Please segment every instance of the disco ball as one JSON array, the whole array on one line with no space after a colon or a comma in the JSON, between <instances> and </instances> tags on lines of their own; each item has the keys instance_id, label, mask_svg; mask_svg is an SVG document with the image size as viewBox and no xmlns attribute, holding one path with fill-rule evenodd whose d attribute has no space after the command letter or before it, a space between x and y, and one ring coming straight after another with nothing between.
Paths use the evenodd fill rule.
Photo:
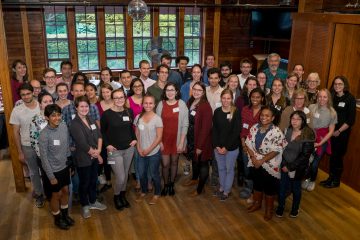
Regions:
<instances>
[{"instance_id":1,"label":"disco ball","mask_svg":"<svg viewBox=\"0 0 360 240\"><path fill-rule=\"evenodd\" d=\"M148 13L148 9L146 4L144 1L140 0L132 0L128 5L128 14L135 20L143 20L147 14Z\"/></svg>"}]
</instances>

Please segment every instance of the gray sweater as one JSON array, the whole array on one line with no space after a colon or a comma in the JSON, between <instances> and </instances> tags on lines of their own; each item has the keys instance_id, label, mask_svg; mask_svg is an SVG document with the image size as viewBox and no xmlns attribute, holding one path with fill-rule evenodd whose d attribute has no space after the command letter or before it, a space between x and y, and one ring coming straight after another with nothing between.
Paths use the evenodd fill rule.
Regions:
<instances>
[{"instance_id":1,"label":"gray sweater","mask_svg":"<svg viewBox=\"0 0 360 240\"><path fill-rule=\"evenodd\" d=\"M67 126L63 121L57 128L53 128L48 125L41 131L39 138L39 147L41 159L42 166L47 176L50 180L55 178L54 172L58 172L66 168L67 157L71 155L69 147L69 138Z\"/></svg>"}]
</instances>

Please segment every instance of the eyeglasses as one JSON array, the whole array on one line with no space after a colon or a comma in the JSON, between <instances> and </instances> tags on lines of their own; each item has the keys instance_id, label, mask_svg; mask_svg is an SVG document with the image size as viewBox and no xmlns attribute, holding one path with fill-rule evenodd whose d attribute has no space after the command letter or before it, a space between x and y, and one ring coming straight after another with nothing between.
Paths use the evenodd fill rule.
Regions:
<instances>
[{"instance_id":1,"label":"eyeglasses","mask_svg":"<svg viewBox=\"0 0 360 240\"><path fill-rule=\"evenodd\" d=\"M308 83L317 83L319 81L314 80L316 81L309 80Z\"/></svg>"},{"instance_id":2,"label":"eyeglasses","mask_svg":"<svg viewBox=\"0 0 360 240\"><path fill-rule=\"evenodd\" d=\"M53 80L57 77L53 76L45 76L45 78L44 76L45 80Z\"/></svg>"},{"instance_id":3,"label":"eyeglasses","mask_svg":"<svg viewBox=\"0 0 360 240\"><path fill-rule=\"evenodd\" d=\"M192 91L195 92L203 92L203 89L200 89L192 88Z\"/></svg>"},{"instance_id":4,"label":"eyeglasses","mask_svg":"<svg viewBox=\"0 0 360 240\"><path fill-rule=\"evenodd\" d=\"M334 83L334 86L343 86L345 84L343 83Z\"/></svg>"},{"instance_id":5,"label":"eyeglasses","mask_svg":"<svg viewBox=\"0 0 360 240\"><path fill-rule=\"evenodd\" d=\"M113 97L113 100L124 100L126 98L124 97Z\"/></svg>"}]
</instances>

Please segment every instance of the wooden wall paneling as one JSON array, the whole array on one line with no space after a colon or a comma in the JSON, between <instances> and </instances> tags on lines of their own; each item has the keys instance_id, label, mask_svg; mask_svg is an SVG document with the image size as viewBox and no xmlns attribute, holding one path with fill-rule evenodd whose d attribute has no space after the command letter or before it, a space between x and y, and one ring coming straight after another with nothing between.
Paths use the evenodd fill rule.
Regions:
<instances>
[{"instance_id":1,"label":"wooden wall paneling","mask_svg":"<svg viewBox=\"0 0 360 240\"><path fill-rule=\"evenodd\" d=\"M206 55L205 55L207 43L206 39L207 31L206 25L207 21L207 9L203 9L202 12L202 29L201 40L202 44L201 55L202 62L200 63L203 67L205 64L205 59Z\"/></svg>"},{"instance_id":2,"label":"wooden wall paneling","mask_svg":"<svg viewBox=\"0 0 360 240\"><path fill-rule=\"evenodd\" d=\"M160 35L159 32L159 8L153 8L150 10L152 14L153 19L152 17L153 34L154 37L158 37Z\"/></svg>"},{"instance_id":3,"label":"wooden wall paneling","mask_svg":"<svg viewBox=\"0 0 360 240\"><path fill-rule=\"evenodd\" d=\"M213 34L213 46L212 51L215 57L215 66L218 66L219 64L219 54L220 36L220 31L221 13L221 9L219 8L215 8L214 12L214 16L213 29L214 29ZM215 4L221 4L221 0L215 0Z\"/></svg>"},{"instance_id":4,"label":"wooden wall paneling","mask_svg":"<svg viewBox=\"0 0 360 240\"><path fill-rule=\"evenodd\" d=\"M126 25L126 33L127 39L129 39L132 41L126 41L126 45L127 63L127 69L133 69L134 67L134 62L133 64L134 58L133 41L132 42L133 37L132 18L128 15L127 11L127 7L125 10L125 14L126 18L125 17Z\"/></svg>"},{"instance_id":5,"label":"wooden wall paneling","mask_svg":"<svg viewBox=\"0 0 360 240\"><path fill-rule=\"evenodd\" d=\"M26 189L23 173L22 165L18 159L18 153L15 144L10 144L14 142L13 130L9 123L10 115L13 108L13 104L11 86L9 79L10 79L8 64L8 56L6 39L4 21L4 16L1 3L0 4L0 83L2 88L3 96L3 100L5 112L6 122L6 126L8 134L9 145L10 155L11 156L13 173L14 173L15 187L17 192L24 192Z\"/></svg>"},{"instance_id":6,"label":"wooden wall paneling","mask_svg":"<svg viewBox=\"0 0 360 240\"><path fill-rule=\"evenodd\" d=\"M307 75L307 68L305 67L306 59L306 51L308 35L308 30L309 22L295 19L294 21L293 19L292 31L289 56L288 72L292 71L292 66L299 63L303 64L306 72L305 75Z\"/></svg>"},{"instance_id":7,"label":"wooden wall paneling","mask_svg":"<svg viewBox=\"0 0 360 240\"><path fill-rule=\"evenodd\" d=\"M76 35L75 16L75 9L72 7L67 7L67 20L68 36L69 42L70 58L73 65L73 71L78 71L78 65L77 48Z\"/></svg>"},{"instance_id":8,"label":"wooden wall paneling","mask_svg":"<svg viewBox=\"0 0 360 240\"><path fill-rule=\"evenodd\" d=\"M33 79L32 61L31 56L31 49L29 33L28 22L26 7L25 6L21 6L20 8L21 14L20 12L22 25L23 34L23 38L25 53L25 61L27 65L27 70L29 78L29 79Z\"/></svg>"},{"instance_id":9,"label":"wooden wall paneling","mask_svg":"<svg viewBox=\"0 0 360 240\"><path fill-rule=\"evenodd\" d=\"M106 57L106 49L105 30L105 12L104 7L97 7L96 13L97 15L97 21L98 35L99 53L100 69L103 67L107 66Z\"/></svg>"},{"instance_id":10,"label":"wooden wall paneling","mask_svg":"<svg viewBox=\"0 0 360 240\"><path fill-rule=\"evenodd\" d=\"M323 4L324 0L299 0L298 8L298 12L313 12L318 11L318 10L323 8Z\"/></svg>"},{"instance_id":11,"label":"wooden wall paneling","mask_svg":"<svg viewBox=\"0 0 360 240\"><path fill-rule=\"evenodd\" d=\"M178 30L177 45L177 56L184 55L184 25L185 9L181 7L182 8L178 8L178 26L179 32Z\"/></svg>"}]
</instances>

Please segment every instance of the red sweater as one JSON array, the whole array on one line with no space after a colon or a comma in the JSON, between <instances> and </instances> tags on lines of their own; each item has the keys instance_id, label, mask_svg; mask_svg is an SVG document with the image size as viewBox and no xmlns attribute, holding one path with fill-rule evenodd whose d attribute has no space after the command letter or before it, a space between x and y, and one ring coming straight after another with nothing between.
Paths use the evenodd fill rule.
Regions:
<instances>
[{"instance_id":1,"label":"red sweater","mask_svg":"<svg viewBox=\"0 0 360 240\"><path fill-rule=\"evenodd\" d=\"M211 130L212 128L212 109L209 103L205 102L206 103L201 103L196 109L195 121L194 128L194 144L195 150L198 149L202 150L201 159L199 160L203 161L206 161L212 158L213 153L212 144Z\"/></svg>"},{"instance_id":2,"label":"red sweater","mask_svg":"<svg viewBox=\"0 0 360 240\"><path fill-rule=\"evenodd\" d=\"M259 122L260 118L260 112L262 111L258 111L254 118L253 115L253 109L248 106L246 106L242 108L241 116L242 122L243 127L242 125L241 135L240 133L241 138L246 138L248 135L251 127L255 124Z\"/></svg>"}]
</instances>

